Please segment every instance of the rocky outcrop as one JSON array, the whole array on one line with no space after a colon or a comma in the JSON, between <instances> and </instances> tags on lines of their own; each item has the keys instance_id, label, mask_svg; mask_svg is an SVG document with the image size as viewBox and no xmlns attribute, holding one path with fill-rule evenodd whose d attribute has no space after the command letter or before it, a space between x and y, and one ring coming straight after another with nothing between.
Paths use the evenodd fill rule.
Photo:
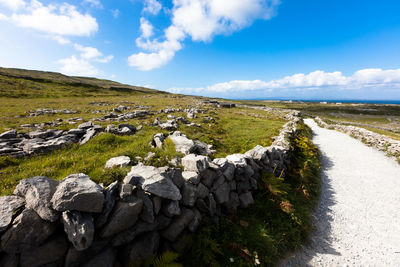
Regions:
<instances>
[{"instance_id":1,"label":"rocky outcrop","mask_svg":"<svg viewBox=\"0 0 400 267\"><path fill-rule=\"evenodd\" d=\"M15 190L14 195L0 198L0 218L1 246L0 263L5 263L10 266L100 266L129 265L139 259L144 259L166 248L182 248L182 237L196 231L204 217L208 216L216 218L226 211L235 211L239 208L246 208L254 203L253 193L257 190L259 180L262 171L278 171L281 176L290 163L290 138L296 134L297 124L301 121L296 114L290 121L286 124L272 146L268 147L258 146L243 154L235 154L212 160L208 156L189 153L182 160L183 169L166 167L158 168L141 164L133 166L121 183L117 181L104 188L94 182L85 174L71 174L59 182L45 177L35 177L20 181ZM86 123L74 132L82 134L79 130L91 129L92 125ZM117 159L110 165L123 166ZM9 133L10 138L15 134Z\"/></svg>"}]
</instances>

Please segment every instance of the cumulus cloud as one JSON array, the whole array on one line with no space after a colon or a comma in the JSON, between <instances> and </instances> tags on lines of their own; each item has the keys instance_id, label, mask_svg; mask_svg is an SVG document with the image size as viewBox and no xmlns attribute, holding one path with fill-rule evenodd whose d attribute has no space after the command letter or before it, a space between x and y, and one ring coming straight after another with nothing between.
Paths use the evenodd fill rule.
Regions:
<instances>
[{"instance_id":1,"label":"cumulus cloud","mask_svg":"<svg viewBox=\"0 0 400 267\"><path fill-rule=\"evenodd\" d=\"M4 20L5 21L9 19L7 16L1 13L0 14L0 20Z\"/></svg>"},{"instance_id":2,"label":"cumulus cloud","mask_svg":"<svg viewBox=\"0 0 400 267\"><path fill-rule=\"evenodd\" d=\"M62 64L61 71L65 74L69 75L84 76L95 76L100 74L100 71L96 68L88 61L84 59L80 59L75 56L71 56L71 57L59 60L58 63Z\"/></svg>"},{"instance_id":3,"label":"cumulus cloud","mask_svg":"<svg viewBox=\"0 0 400 267\"><path fill-rule=\"evenodd\" d=\"M75 6L65 3L58 5L51 4L46 6L36 0L32 0L29 5L30 6L25 7L24 12L18 13L13 13L11 16L12 21L16 23L19 27L31 28L48 34L52 34L61 36L65 35L74 36L88 36L97 31L98 29L98 25L96 19L89 14L83 14L78 11Z\"/></svg>"},{"instance_id":4,"label":"cumulus cloud","mask_svg":"<svg viewBox=\"0 0 400 267\"><path fill-rule=\"evenodd\" d=\"M88 46L83 46L79 44L74 44L74 47L77 51L81 52L80 57L85 60L92 60L96 62L103 63L107 63L113 59L113 56L111 55L103 57L103 55L97 48Z\"/></svg>"},{"instance_id":5,"label":"cumulus cloud","mask_svg":"<svg viewBox=\"0 0 400 267\"><path fill-rule=\"evenodd\" d=\"M386 70L376 68L374 69L362 69L349 76L345 76L342 72L327 72L319 70L306 74L300 73L274 80L267 81L257 80L235 80L198 88L171 88L170 91L178 93L215 93L228 94L234 92L250 92L254 91L271 92L281 90L322 90L326 89L347 90L356 90L368 88L387 88L391 89L395 88L400 89L400 69Z\"/></svg>"},{"instance_id":6,"label":"cumulus cloud","mask_svg":"<svg viewBox=\"0 0 400 267\"><path fill-rule=\"evenodd\" d=\"M25 4L24 0L0 0L0 5L4 6L14 11L15 11L25 6L26 2Z\"/></svg>"},{"instance_id":7,"label":"cumulus cloud","mask_svg":"<svg viewBox=\"0 0 400 267\"><path fill-rule=\"evenodd\" d=\"M159 13L162 7L161 3L156 0L145 0L144 5L143 12L146 12L151 14L156 15Z\"/></svg>"},{"instance_id":8,"label":"cumulus cloud","mask_svg":"<svg viewBox=\"0 0 400 267\"><path fill-rule=\"evenodd\" d=\"M156 38L150 40L153 34L153 26L145 19L141 17L141 35L136 41L136 46L148 52L141 52L131 55L128 59L129 65L140 70L151 70L163 66L173 58L176 52L182 49L182 42L186 37L191 37L193 41L211 41L214 36L221 34L230 34L243 28L250 26L256 19L270 19L275 13L276 8L279 4L281 0L174 0L171 12L171 25L164 31L163 42ZM149 3L158 1L146 1L144 11L148 11Z\"/></svg>"}]
</instances>

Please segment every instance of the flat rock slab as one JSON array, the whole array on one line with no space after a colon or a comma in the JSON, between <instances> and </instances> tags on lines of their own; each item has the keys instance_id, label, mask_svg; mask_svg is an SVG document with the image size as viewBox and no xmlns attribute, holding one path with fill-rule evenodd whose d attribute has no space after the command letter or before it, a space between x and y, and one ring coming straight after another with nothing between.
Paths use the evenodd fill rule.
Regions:
<instances>
[{"instance_id":1,"label":"flat rock slab","mask_svg":"<svg viewBox=\"0 0 400 267\"><path fill-rule=\"evenodd\" d=\"M168 174L165 170L151 166L137 165L138 166L133 166L131 170L128 174L124 179L124 183L128 183L139 186L145 191L163 198L174 200L180 200L182 197L180 192L177 186L173 183Z\"/></svg>"},{"instance_id":2,"label":"flat rock slab","mask_svg":"<svg viewBox=\"0 0 400 267\"><path fill-rule=\"evenodd\" d=\"M58 186L56 191L53 196L51 201L54 209L58 211L75 210L85 212L93 212L97 213L101 212L103 207L104 197L103 190L101 186L90 180L89 176L82 174L72 174L63 179Z\"/></svg>"},{"instance_id":3,"label":"flat rock slab","mask_svg":"<svg viewBox=\"0 0 400 267\"><path fill-rule=\"evenodd\" d=\"M121 167L125 167L129 165L131 161L131 159L127 156L118 156L120 157L116 157L109 159L106 163L105 168Z\"/></svg>"}]
</instances>

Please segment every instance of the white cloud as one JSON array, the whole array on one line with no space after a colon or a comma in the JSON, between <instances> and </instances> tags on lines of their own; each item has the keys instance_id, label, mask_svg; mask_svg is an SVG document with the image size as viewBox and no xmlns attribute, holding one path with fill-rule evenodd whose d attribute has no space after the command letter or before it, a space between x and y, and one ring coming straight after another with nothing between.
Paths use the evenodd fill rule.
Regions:
<instances>
[{"instance_id":1,"label":"white cloud","mask_svg":"<svg viewBox=\"0 0 400 267\"><path fill-rule=\"evenodd\" d=\"M108 55L110 56L101 57L103 58L98 58L93 61L95 61L99 63L107 63L111 61L114 57L113 55Z\"/></svg>"},{"instance_id":2,"label":"white cloud","mask_svg":"<svg viewBox=\"0 0 400 267\"><path fill-rule=\"evenodd\" d=\"M27 13L14 13L11 17L16 24L21 27L30 28L50 34L53 34L61 36L65 35L76 36L88 36L98 30L98 25L95 18L88 14L83 14L78 11L75 6L65 3L61 5L50 5L46 6L36 0L32 0L30 4L26 9Z\"/></svg>"},{"instance_id":3,"label":"white cloud","mask_svg":"<svg viewBox=\"0 0 400 267\"><path fill-rule=\"evenodd\" d=\"M103 7L100 1L101 0L84 0L83 2L88 4L94 7L102 8Z\"/></svg>"},{"instance_id":4,"label":"white cloud","mask_svg":"<svg viewBox=\"0 0 400 267\"><path fill-rule=\"evenodd\" d=\"M246 92L257 91L270 92L282 90L321 90L325 89L348 90L356 90L370 88L375 88L400 89L400 69L388 70L382 70L383 69L364 69L356 71L353 75L346 76L339 72L327 72L319 70L306 74L299 73L279 79L267 81L257 80L235 80L227 82L219 83L205 87L195 88L171 88L169 91L179 93L220 93L227 94L235 92Z\"/></svg>"},{"instance_id":5,"label":"white cloud","mask_svg":"<svg viewBox=\"0 0 400 267\"><path fill-rule=\"evenodd\" d=\"M83 59L79 59L74 56L72 56L69 58L62 59L58 61L62 65L61 70L64 74L70 75L83 76L95 76L100 74L100 71L92 65L88 61Z\"/></svg>"},{"instance_id":6,"label":"white cloud","mask_svg":"<svg viewBox=\"0 0 400 267\"><path fill-rule=\"evenodd\" d=\"M149 21L142 17L140 19L140 29L142 33L141 37L144 38L148 39L149 38L153 35L153 29L154 29L152 25Z\"/></svg>"},{"instance_id":7,"label":"white cloud","mask_svg":"<svg viewBox=\"0 0 400 267\"><path fill-rule=\"evenodd\" d=\"M70 44L72 42L69 39L58 35L48 35L50 36L46 36L50 39L57 41L59 44L64 45Z\"/></svg>"},{"instance_id":8,"label":"white cloud","mask_svg":"<svg viewBox=\"0 0 400 267\"><path fill-rule=\"evenodd\" d=\"M8 21L6 20L10 19L5 15L1 13L0 14L0 20Z\"/></svg>"},{"instance_id":9,"label":"white cloud","mask_svg":"<svg viewBox=\"0 0 400 267\"><path fill-rule=\"evenodd\" d=\"M74 44L74 48L78 51L81 52L81 57L85 59L90 59L97 58L102 56L102 54L97 48L91 47L85 47L81 45L78 44Z\"/></svg>"},{"instance_id":10,"label":"white cloud","mask_svg":"<svg viewBox=\"0 0 400 267\"><path fill-rule=\"evenodd\" d=\"M157 39L150 40L149 38L153 35L153 26L145 19L141 17L141 35L136 41L137 47L149 52L140 52L129 57L129 65L140 70L149 70L163 66L174 57L175 53L183 47L181 43L187 36L191 37L195 41L211 41L214 36L220 34L228 34L239 30L252 24L257 19L269 19L275 14L275 10L281 0L173 0L171 24L164 32L163 41L161 42ZM149 12L150 3L158 2L146 0L144 11L156 14L159 12Z\"/></svg>"},{"instance_id":11,"label":"white cloud","mask_svg":"<svg viewBox=\"0 0 400 267\"><path fill-rule=\"evenodd\" d=\"M14 11L15 11L25 6L27 4L23 1L25 0L0 0L0 5L4 6Z\"/></svg>"},{"instance_id":12,"label":"white cloud","mask_svg":"<svg viewBox=\"0 0 400 267\"><path fill-rule=\"evenodd\" d=\"M162 7L161 3L156 0L145 0L143 12L147 12L151 14L156 15L158 14Z\"/></svg>"},{"instance_id":13,"label":"white cloud","mask_svg":"<svg viewBox=\"0 0 400 267\"><path fill-rule=\"evenodd\" d=\"M118 9L114 9L116 10L111 10L111 12L114 18L118 18L120 13L120 10Z\"/></svg>"}]
</instances>

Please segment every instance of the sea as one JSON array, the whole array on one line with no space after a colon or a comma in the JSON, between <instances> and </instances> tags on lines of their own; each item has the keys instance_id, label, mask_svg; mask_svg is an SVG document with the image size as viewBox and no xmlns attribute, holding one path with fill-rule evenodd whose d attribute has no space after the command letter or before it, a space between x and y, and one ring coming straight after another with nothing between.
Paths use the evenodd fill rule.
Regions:
<instances>
[{"instance_id":1,"label":"sea","mask_svg":"<svg viewBox=\"0 0 400 267\"><path fill-rule=\"evenodd\" d=\"M341 99L328 100L326 99L277 99L244 99L247 100L255 100L276 101L282 101L303 102L312 102L319 103L323 102L330 103L347 103L366 104L385 104L396 105L400 105L400 100L361 100Z\"/></svg>"}]
</instances>

